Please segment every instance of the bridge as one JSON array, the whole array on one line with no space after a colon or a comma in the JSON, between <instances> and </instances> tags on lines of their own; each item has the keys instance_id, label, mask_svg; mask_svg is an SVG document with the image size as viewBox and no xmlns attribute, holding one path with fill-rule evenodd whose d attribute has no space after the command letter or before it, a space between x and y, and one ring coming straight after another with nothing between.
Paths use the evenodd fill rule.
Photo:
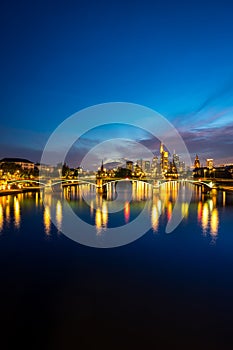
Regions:
<instances>
[{"instance_id":1,"label":"bridge","mask_svg":"<svg viewBox=\"0 0 233 350\"><path fill-rule=\"evenodd\" d=\"M7 187L12 189L12 185L16 185L19 189L43 189L48 192L59 188L61 189L64 186L76 185L89 184L96 186L94 181L96 180L92 181L88 179L83 180L79 179L67 179L55 178L53 179L17 179L7 180Z\"/></svg>"},{"instance_id":2,"label":"bridge","mask_svg":"<svg viewBox=\"0 0 233 350\"><path fill-rule=\"evenodd\" d=\"M158 189L167 183L188 183L192 184L196 186L202 186L202 193L208 193L213 189L222 188L223 184L233 185L233 179L197 179L199 180L191 179L176 179L172 180L168 179L136 178L123 178L101 177L95 176L97 177L86 177L74 179L64 179L60 178L46 179L16 179L8 180L7 183L10 187L14 184L19 185L18 188L43 189L48 192L68 186L74 186L87 184L91 185L95 187L98 193L107 193L109 186L122 182L128 181L132 183L137 182L142 182L148 186L152 186L153 189Z\"/></svg>"},{"instance_id":3,"label":"bridge","mask_svg":"<svg viewBox=\"0 0 233 350\"><path fill-rule=\"evenodd\" d=\"M127 178L121 179L123 178L117 178L97 177L96 181L96 185L97 191L101 192L105 192L107 191L107 187L111 184L116 184L121 181L130 181L131 183L138 182L143 182L144 184L152 186L152 188L157 189L158 189L165 184L170 183L189 183L197 186L201 186L202 188L202 192L207 193L214 189L218 188L218 186L217 182L213 182L212 180L202 179L197 180L191 179L175 179L173 180L167 179L161 178L163 179L142 178L138 179L139 178Z\"/></svg>"}]
</instances>

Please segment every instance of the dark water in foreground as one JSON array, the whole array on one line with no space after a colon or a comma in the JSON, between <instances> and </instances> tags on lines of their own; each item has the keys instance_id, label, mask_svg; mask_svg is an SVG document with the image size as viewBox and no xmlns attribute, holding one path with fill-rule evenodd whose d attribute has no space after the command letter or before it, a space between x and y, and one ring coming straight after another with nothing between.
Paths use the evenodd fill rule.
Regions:
<instances>
[{"instance_id":1,"label":"dark water in foreground","mask_svg":"<svg viewBox=\"0 0 233 350\"><path fill-rule=\"evenodd\" d=\"M39 193L28 193L4 197L0 197L0 257L1 275L0 298L1 332L1 343L8 349L15 339L18 345L29 343L31 349L39 348L43 349L104 348L134 349L138 344L141 348L176 349L233 349L233 343L233 193L216 192L212 197L205 196L194 190L192 201L189 207L184 203L184 219L172 234L165 234L164 229L171 212L177 189L167 187L163 192L162 201L160 192L155 194L150 208L152 229L139 239L132 243L118 248L106 249L95 249L75 243L62 234L49 220L49 205L44 209ZM101 213L81 201L82 190L66 189L65 194L75 212L81 211L81 215L95 225L97 235L104 234L105 227L129 221L138 213L145 197L145 192L141 192L133 198L131 203L125 202L121 211L113 217L108 212L108 201L102 197L95 199L106 209ZM62 222L62 201L57 202L57 228ZM84 186L83 191L90 190Z\"/></svg>"}]
</instances>

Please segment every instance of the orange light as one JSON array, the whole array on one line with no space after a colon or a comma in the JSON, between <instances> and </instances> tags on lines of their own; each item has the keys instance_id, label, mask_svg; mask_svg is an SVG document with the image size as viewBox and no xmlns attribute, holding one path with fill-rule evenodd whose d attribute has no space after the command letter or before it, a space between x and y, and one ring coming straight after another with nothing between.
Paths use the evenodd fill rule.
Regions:
<instances>
[{"instance_id":1,"label":"orange light","mask_svg":"<svg viewBox=\"0 0 233 350\"><path fill-rule=\"evenodd\" d=\"M172 204L169 200L167 208L167 217L169 221L172 215Z\"/></svg>"},{"instance_id":2,"label":"orange light","mask_svg":"<svg viewBox=\"0 0 233 350\"><path fill-rule=\"evenodd\" d=\"M151 216L151 220L153 232L156 232L158 230L159 216L158 210L155 204L153 204L152 209Z\"/></svg>"},{"instance_id":3,"label":"orange light","mask_svg":"<svg viewBox=\"0 0 233 350\"><path fill-rule=\"evenodd\" d=\"M202 204L201 200L198 204L197 213L198 211L198 222L201 222L202 216Z\"/></svg>"},{"instance_id":4,"label":"orange light","mask_svg":"<svg viewBox=\"0 0 233 350\"><path fill-rule=\"evenodd\" d=\"M50 233L51 222L50 219L51 215L50 217L50 207L46 205L44 209L44 213L43 217L44 223L44 227L46 235L49 235Z\"/></svg>"},{"instance_id":5,"label":"orange light","mask_svg":"<svg viewBox=\"0 0 233 350\"><path fill-rule=\"evenodd\" d=\"M16 228L19 228L20 226L20 219L21 221L20 212L20 204L18 198L15 197L14 200L14 220L15 218L14 223Z\"/></svg>"},{"instance_id":6,"label":"orange light","mask_svg":"<svg viewBox=\"0 0 233 350\"><path fill-rule=\"evenodd\" d=\"M102 230L102 221L101 212L99 208L96 211L95 220L95 222L97 233L98 236L101 232Z\"/></svg>"},{"instance_id":7,"label":"orange light","mask_svg":"<svg viewBox=\"0 0 233 350\"><path fill-rule=\"evenodd\" d=\"M212 214L211 213L210 227L211 231L210 229L210 233L212 236L216 236L218 235L219 219L218 212L217 208L214 208Z\"/></svg>"},{"instance_id":8,"label":"orange light","mask_svg":"<svg viewBox=\"0 0 233 350\"><path fill-rule=\"evenodd\" d=\"M62 205L60 200L58 200L56 206L56 220L58 231L61 231L62 221Z\"/></svg>"},{"instance_id":9,"label":"orange light","mask_svg":"<svg viewBox=\"0 0 233 350\"><path fill-rule=\"evenodd\" d=\"M202 212L202 226L203 232L205 235L209 224L209 208L207 203L204 203L203 209Z\"/></svg>"},{"instance_id":10,"label":"orange light","mask_svg":"<svg viewBox=\"0 0 233 350\"><path fill-rule=\"evenodd\" d=\"M102 206L102 222L104 229L106 229L108 221L108 210L106 202L104 202Z\"/></svg>"},{"instance_id":11,"label":"orange light","mask_svg":"<svg viewBox=\"0 0 233 350\"><path fill-rule=\"evenodd\" d=\"M128 202L126 202L124 206L124 214L125 222L128 223L130 216L130 203Z\"/></svg>"}]
</instances>

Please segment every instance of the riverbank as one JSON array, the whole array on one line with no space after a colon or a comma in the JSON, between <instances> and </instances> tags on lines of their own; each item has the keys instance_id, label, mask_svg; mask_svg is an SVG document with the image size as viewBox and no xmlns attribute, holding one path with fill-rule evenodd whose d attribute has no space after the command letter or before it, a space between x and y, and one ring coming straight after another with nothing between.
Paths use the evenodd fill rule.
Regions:
<instances>
[{"instance_id":1,"label":"riverbank","mask_svg":"<svg viewBox=\"0 0 233 350\"><path fill-rule=\"evenodd\" d=\"M40 191L40 187L38 186L36 187L27 187L19 189L1 190L0 192L0 196L5 196L15 194L17 194L29 192L35 192ZM233 192L233 186L229 186L225 185L227 186L220 186L216 188L217 190L222 191ZM65 187L64 185L63 187Z\"/></svg>"},{"instance_id":2,"label":"riverbank","mask_svg":"<svg viewBox=\"0 0 233 350\"><path fill-rule=\"evenodd\" d=\"M233 186L220 186L222 187L218 187L218 190L224 191L233 192Z\"/></svg>"},{"instance_id":3,"label":"riverbank","mask_svg":"<svg viewBox=\"0 0 233 350\"><path fill-rule=\"evenodd\" d=\"M5 196L15 194L17 194L29 192L35 192L40 190L40 187L27 187L19 189L2 190L0 192L0 196Z\"/></svg>"}]
</instances>

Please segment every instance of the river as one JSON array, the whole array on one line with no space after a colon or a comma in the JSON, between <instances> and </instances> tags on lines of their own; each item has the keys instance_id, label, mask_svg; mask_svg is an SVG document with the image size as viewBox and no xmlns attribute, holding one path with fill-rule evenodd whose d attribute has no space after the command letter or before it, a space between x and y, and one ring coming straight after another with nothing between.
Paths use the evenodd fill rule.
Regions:
<instances>
[{"instance_id":1,"label":"river","mask_svg":"<svg viewBox=\"0 0 233 350\"><path fill-rule=\"evenodd\" d=\"M97 194L90 185L65 187L62 197L53 199L51 194L35 192L10 195L0 197L0 205L1 323L2 339L10 346L16 338L19 342L31 344L31 348L56 349L68 349L88 346L92 348L107 344L109 349L130 343L132 348L141 344L145 347L172 348L225 349L232 347L233 309L233 192L216 191L211 195L202 194L200 188L193 186L191 203L183 202L181 207L183 220L171 234L165 234L165 227L172 214L179 187L178 185L169 185L153 192L144 188L118 187L118 203L115 193L109 192L105 195ZM80 244L66 237L62 232L64 216L64 199L68 202L74 213L95 229L96 240L101 240L111 227L122 227L135 220L147 201L151 228L138 239L129 244L109 249L98 249ZM51 201L56 201L55 206L54 225L51 221ZM115 204L120 205L120 211L113 210Z\"/></svg>"}]
</instances>

